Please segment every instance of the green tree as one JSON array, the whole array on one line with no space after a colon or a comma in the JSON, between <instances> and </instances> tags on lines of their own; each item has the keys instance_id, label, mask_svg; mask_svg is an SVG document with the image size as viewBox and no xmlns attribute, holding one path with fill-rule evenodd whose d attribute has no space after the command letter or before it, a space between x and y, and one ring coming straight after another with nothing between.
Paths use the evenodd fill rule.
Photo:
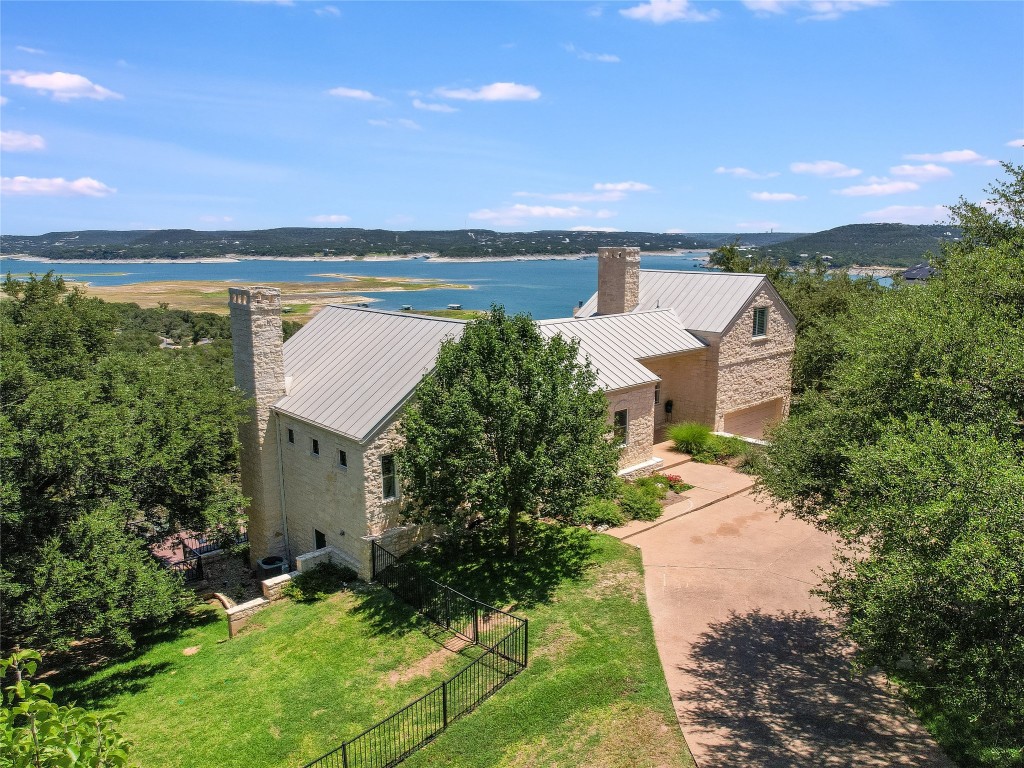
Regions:
<instances>
[{"instance_id":1,"label":"green tree","mask_svg":"<svg viewBox=\"0 0 1024 768\"><path fill-rule=\"evenodd\" d=\"M510 553L515 556L518 546L517 522L524 513L568 519L586 499L611 493L619 451L610 440L606 398L596 387L596 374L590 366L579 363L577 344L558 336L546 342L528 315L507 316L501 307L494 307L488 316L468 323L460 340L447 340L440 350L435 369L421 383L400 424L406 442L398 461L410 503L408 514L413 520L463 526L478 515L505 525Z\"/></svg>"},{"instance_id":2,"label":"green tree","mask_svg":"<svg viewBox=\"0 0 1024 768\"><path fill-rule=\"evenodd\" d=\"M94 714L76 706L64 706L53 703L53 692L49 685L31 682L40 658L39 652L24 649L0 661L0 681L11 677L11 683L6 687L0 712L0 768L112 768L128 764L131 745L117 730L118 714Z\"/></svg>"},{"instance_id":3,"label":"green tree","mask_svg":"<svg viewBox=\"0 0 1024 768\"><path fill-rule=\"evenodd\" d=\"M919 705L941 712L932 722L948 748L971 764L1010 766L1024 759L1024 505L1024 172L1024 167L1005 165L1011 181L995 183L988 207L962 202L952 208L954 222L963 228L964 239L943 249L938 274L923 286L899 286L865 303L856 304L837 337L837 360L820 388L797 400L790 419L776 430L760 471L760 482L794 514L837 536L840 554L822 592L840 614L864 664L879 664L902 679Z\"/></svg>"}]
</instances>

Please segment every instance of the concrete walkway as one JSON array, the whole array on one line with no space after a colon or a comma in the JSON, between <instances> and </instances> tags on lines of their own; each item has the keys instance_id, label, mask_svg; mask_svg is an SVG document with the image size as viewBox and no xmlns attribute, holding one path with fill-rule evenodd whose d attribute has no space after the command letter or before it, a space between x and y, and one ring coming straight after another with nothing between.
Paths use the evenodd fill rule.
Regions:
<instances>
[{"instance_id":1,"label":"concrete walkway","mask_svg":"<svg viewBox=\"0 0 1024 768\"><path fill-rule=\"evenodd\" d=\"M635 523L608 532L642 549L648 599L661 660L683 732L700 768L819 768L825 766L954 766L880 676L855 677L849 670L849 652L819 599L809 594L831 559L831 539L792 517L781 519L751 494L751 478L724 467L685 462L664 470L695 486L682 501L666 509L662 518L652 523Z\"/></svg>"}]
</instances>

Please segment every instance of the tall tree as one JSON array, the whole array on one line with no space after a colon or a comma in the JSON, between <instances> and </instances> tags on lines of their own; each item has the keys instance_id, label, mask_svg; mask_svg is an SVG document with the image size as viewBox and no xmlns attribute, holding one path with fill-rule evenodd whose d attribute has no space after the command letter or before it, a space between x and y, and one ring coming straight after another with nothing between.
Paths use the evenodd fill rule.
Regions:
<instances>
[{"instance_id":1,"label":"tall tree","mask_svg":"<svg viewBox=\"0 0 1024 768\"><path fill-rule=\"evenodd\" d=\"M994 184L987 207L962 201L951 208L954 222L963 228L963 240L947 247L937 262L939 273L923 286L900 286L854 309L838 337L838 360L818 391L808 393L795 404L791 418L776 430L760 474L761 483L793 513L838 536L840 553L823 593L842 614L864 664L879 664L907 680L912 694L937 701L946 721L950 748L982 765L1015 765L1024 755L1024 451L1024 167L1005 165L1011 180Z\"/></svg>"},{"instance_id":2,"label":"tall tree","mask_svg":"<svg viewBox=\"0 0 1024 768\"><path fill-rule=\"evenodd\" d=\"M494 307L488 316L468 323L460 340L448 340L440 350L435 369L419 385L414 400L402 418L401 430L406 442L400 456L400 468L411 503L408 513L412 519L461 526L478 515L498 521L506 527L510 554L517 554L519 519L526 514L566 518L588 497L609 493L615 474L619 450L610 440L606 399L596 387L596 374L589 365L579 363L578 346L558 336L546 342L528 315L507 316L502 307Z\"/></svg>"}]
</instances>

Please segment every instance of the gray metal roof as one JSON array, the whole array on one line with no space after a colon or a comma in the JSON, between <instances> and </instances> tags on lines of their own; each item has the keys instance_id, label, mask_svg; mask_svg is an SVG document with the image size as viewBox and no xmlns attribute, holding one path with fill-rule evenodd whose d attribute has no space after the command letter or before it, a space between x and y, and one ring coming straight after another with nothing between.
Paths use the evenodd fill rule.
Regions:
<instances>
[{"instance_id":1,"label":"gray metal roof","mask_svg":"<svg viewBox=\"0 0 1024 768\"><path fill-rule=\"evenodd\" d=\"M703 348L705 344L688 332L672 309L664 309L656 311L540 321L537 329L548 339L558 335L579 340L581 358L589 358L598 375L598 384L601 389L610 391L659 381L659 377L642 365L638 360Z\"/></svg>"},{"instance_id":2,"label":"gray metal roof","mask_svg":"<svg viewBox=\"0 0 1024 768\"><path fill-rule=\"evenodd\" d=\"M460 338L465 322L416 315L336 305L330 305L321 310L305 327L284 345L285 376L291 378L287 395L274 404L276 410L319 425L359 441L368 437L404 403L424 375L433 368L442 342L448 338Z\"/></svg>"},{"instance_id":3,"label":"gray metal roof","mask_svg":"<svg viewBox=\"0 0 1024 768\"><path fill-rule=\"evenodd\" d=\"M634 312L641 312L661 308L671 308L675 311L683 327L692 331L718 333L724 331L744 306L757 292L763 283L770 285L763 274L731 273L704 271L640 270L639 303ZM597 294L595 293L576 314L577 318L593 316L597 311Z\"/></svg>"}]
</instances>

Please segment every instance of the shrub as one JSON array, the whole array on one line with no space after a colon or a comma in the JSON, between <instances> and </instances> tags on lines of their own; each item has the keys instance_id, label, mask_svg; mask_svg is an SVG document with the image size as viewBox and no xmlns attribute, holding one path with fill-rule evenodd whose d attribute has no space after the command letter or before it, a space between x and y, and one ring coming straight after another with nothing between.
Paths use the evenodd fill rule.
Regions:
<instances>
[{"instance_id":1,"label":"shrub","mask_svg":"<svg viewBox=\"0 0 1024 768\"><path fill-rule=\"evenodd\" d=\"M657 498L649 491L638 485L626 485L621 492L619 503L623 516L628 520L654 520L661 516L662 510Z\"/></svg>"},{"instance_id":2,"label":"shrub","mask_svg":"<svg viewBox=\"0 0 1024 768\"><path fill-rule=\"evenodd\" d=\"M680 493L692 489L692 485L684 482L680 476L676 475L662 475L667 482L671 490L676 493Z\"/></svg>"},{"instance_id":3,"label":"shrub","mask_svg":"<svg viewBox=\"0 0 1024 768\"><path fill-rule=\"evenodd\" d=\"M633 484L640 489L658 501L666 497L669 490L669 483L662 475L654 475L637 479Z\"/></svg>"},{"instance_id":4,"label":"shrub","mask_svg":"<svg viewBox=\"0 0 1024 768\"><path fill-rule=\"evenodd\" d=\"M610 499L592 498L577 510L573 520L578 524L603 525L614 527L622 525L626 520L615 501Z\"/></svg>"},{"instance_id":5,"label":"shrub","mask_svg":"<svg viewBox=\"0 0 1024 768\"><path fill-rule=\"evenodd\" d=\"M712 435L709 426L695 422L682 422L669 428L668 437L674 443L677 450L687 453L693 454L700 451L707 443Z\"/></svg>"},{"instance_id":6,"label":"shrub","mask_svg":"<svg viewBox=\"0 0 1024 768\"><path fill-rule=\"evenodd\" d=\"M325 598L344 587L346 583L357 579L357 573L350 568L329 561L319 563L309 570L301 573L284 586L282 590L283 594L299 602L314 602Z\"/></svg>"}]
</instances>

